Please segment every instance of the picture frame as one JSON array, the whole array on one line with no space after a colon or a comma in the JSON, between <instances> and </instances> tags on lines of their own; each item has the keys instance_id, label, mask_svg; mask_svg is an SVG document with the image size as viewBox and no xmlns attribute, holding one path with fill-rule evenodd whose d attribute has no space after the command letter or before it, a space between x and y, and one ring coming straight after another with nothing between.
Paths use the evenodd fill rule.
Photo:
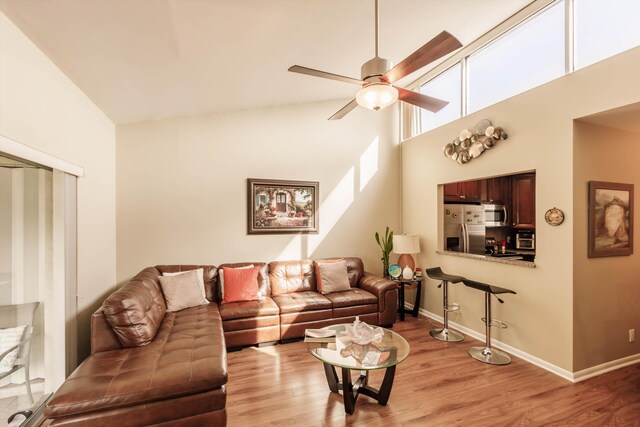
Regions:
<instances>
[{"instance_id":1,"label":"picture frame","mask_svg":"<svg viewBox=\"0 0 640 427\"><path fill-rule=\"evenodd\" d=\"M247 181L248 234L317 234L319 230L319 182L311 181L300 181L250 178Z\"/></svg>"},{"instance_id":2,"label":"picture frame","mask_svg":"<svg viewBox=\"0 0 640 427\"><path fill-rule=\"evenodd\" d=\"M629 184L595 181L589 181L588 244L588 258L619 256L628 256L633 254L634 184Z\"/></svg>"}]
</instances>

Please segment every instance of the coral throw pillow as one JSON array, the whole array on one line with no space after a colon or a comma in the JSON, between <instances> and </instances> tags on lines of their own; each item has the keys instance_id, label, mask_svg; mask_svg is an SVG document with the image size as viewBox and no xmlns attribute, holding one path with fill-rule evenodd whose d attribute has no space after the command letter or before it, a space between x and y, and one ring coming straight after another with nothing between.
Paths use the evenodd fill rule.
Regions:
<instances>
[{"instance_id":1,"label":"coral throw pillow","mask_svg":"<svg viewBox=\"0 0 640 427\"><path fill-rule=\"evenodd\" d=\"M256 266L251 268L244 268L240 269L223 267L224 275L224 295L221 303L226 303L257 300L259 299L258 293L259 289L258 282L258 277L260 266Z\"/></svg>"},{"instance_id":2,"label":"coral throw pillow","mask_svg":"<svg viewBox=\"0 0 640 427\"><path fill-rule=\"evenodd\" d=\"M314 261L316 272L316 276L318 291L322 294L326 294L351 290L348 274L346 260L337 260Z\"/></svg>"},{"instance_id":3,"label":"coral throw pillow","mask_svg":"<svg viewBox=\"0 0 640 427\"><path fill-rule=\"evenodd\" d=\"M240 267L224 267L219 269L218 272L218 279L221 298L222 299L224 299L224 272L225 270L234 269L236 270L241 269L247 269L252 268L254 267L253 263L248 265Z\"/></svg>"}]
</instances>

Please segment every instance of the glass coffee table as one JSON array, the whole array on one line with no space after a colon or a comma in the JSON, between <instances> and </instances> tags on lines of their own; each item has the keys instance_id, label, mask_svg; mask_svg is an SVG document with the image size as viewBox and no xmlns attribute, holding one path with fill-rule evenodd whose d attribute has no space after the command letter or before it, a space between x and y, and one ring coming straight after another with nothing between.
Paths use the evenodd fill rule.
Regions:
<instances>
[{"instance_id":1,"label":"glass coffee table","mask_svg":"<svg viewBox=\"0 0 640 427\"><path fill-rule=\"evenodd\" d=\"M326 376L331 392L343 391L344 404L346 413L350 414L354 413L357 397L361 394L374 398L381 405L386 405L390 395L397 365L406 359L409 354L410 347L407 341L400 335L383 327L384 335L381 341L365 345L355 344L347 335L344 323L323 328L335 330L337 335L335 343L307 343L308 350L315 357L323 363ZM369 371L386 368L384 379L379 390L368 385ZM361 371L358 379L353 383L351 376L351 370L357 370ZM338 378L336 367L342 369L342 383Z\"/></svg>"}]
</instances>

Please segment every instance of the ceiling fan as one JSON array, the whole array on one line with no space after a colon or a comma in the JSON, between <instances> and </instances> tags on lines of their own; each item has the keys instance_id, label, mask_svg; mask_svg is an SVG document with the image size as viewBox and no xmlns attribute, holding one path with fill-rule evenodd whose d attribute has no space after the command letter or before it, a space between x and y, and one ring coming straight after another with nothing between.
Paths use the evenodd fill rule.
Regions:
<instances>
[{"instance_id":1,"label":"ceiling fan","mask_svg":"<svg viewBox=\"0 0 640 427\"><path fill-rule=\"evenodd\" d=\"M392 85L393 83L461 47L462 45L455 37L445 31L439 34L395 66L388 60L378 56L378 0L375 0L375 57L363 64L361 68L361 79L344 76L297 65L291 66L288 71L360 85L362 87L358 92L355 99L350 102L328 119L331 120L341 119L358 105L377 111L383 109L392 104L398 99L408 103L433 112L437 112L446 106L448 102Z\"/></svg>"}]
</instances>

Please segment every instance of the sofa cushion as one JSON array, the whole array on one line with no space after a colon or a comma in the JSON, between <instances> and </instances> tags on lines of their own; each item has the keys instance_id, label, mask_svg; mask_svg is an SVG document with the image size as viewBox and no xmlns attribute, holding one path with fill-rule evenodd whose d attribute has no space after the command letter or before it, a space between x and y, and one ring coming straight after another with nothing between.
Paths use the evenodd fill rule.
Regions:
<instances>
[{"instance_id":1,"label":"sofa cushion","mask_svg":"<svg viewBox=\"0 0 640 427\"><path fill-rule=\"evenodd\" d=\"M163 274L170 273L185 272L202 268L203 270L203 275L206 298L210 301L215 301L218 295L217 276L217 269L215 266L207 265L160 265L155 267Z\"/></svg>"},{"instance_id":2,"label":"sofa cushion","mask_svg":"<svg viewBox=\"0 0 640 427\"><path fill-rule=\"evenodd\" d=\"M279 308L281 313L287 313L309 311L315 310L330 309L332 305L331 301L325 296L313 291L306 291L304 292L294 292L280 295L276 295L272 297Z\"/></svg>"},{"instance_id":3,"label":"sofa cushion","mask_svg":"<svg viewBox=\"0 0 640 427\"><path fill-rule=\"evenodd\" d=\"M25 329L30 325L22 325L10 328L4 328L0 329L0 354L5 356L0 359L0 374L8 372L12 370L14 366L20 350L20 346L18 346L23 338ZM15 346L16 348L4 355L3 354Z\"/></svg>"},{"instance_id":4,"label":"sofa cushion","mask_svg":"<svg viewBox=\"0 0 640 427\"><path fill-rule=\"evenodd\" d=\"M85 360L61 386L46 406L45 417L51 418L147 403L212 390L222 386L227 382L226 353L220 316L216 303L212 303L172 313L167 313L153 342L146 346L109 351L94 354Z\"/></svg>"},{"instance_id":5,"label":"sofa cushion","mask_svg":"<svg viewBox=\"0 0 640 427\"><path fill-rule=\"evenodd\" d=\"M210 303L204 296L204 288L202 287L198 277L202 270L192 270L192 271L170 276L160 276L159 279L165 299L167 307L167 311L174 312L188 308Z\"/></svg>"},{"instance_id":6,"label":"sofa cushion","mask_svg":"<svg viewBox=\"0 0 640 427\"><path fill-rule=\"evenodd\" d=\"M345 307L355 305L377 304L378 300L376 296L368 292L358 288L353 288L349 291L337 292L325 295L325 297L331 301L334 308L337 307Z\"/></svg>"},{"instance_id":7,"label":"sofa cushion","mask_svg":"<svg viewBox=\"0 0 640 427\"><path fill-rule=\"evenodd\" d=\"M335 292L351 290L347 269L345 260L336 260L334 261L314 261L316 272L317 283L319 292L324 295Z\"/></svg>"},{"instance_id":8,"label":"sofa cushion","mask_svg":"<svg viewBox=\"0 0 640 427\"><path fill-rule=\"evenodd\" d=\"M295 261L276 261L269 263L269 276L272 295L279 295L293 292L316 291L316 278L312 260L297 260Z\"/></svg>"},{"instance_id":9,"label":"sofa cushion","mask_svg":"<svg viewBox=\"0 0 640 427\"><path fill-rule=\"evenodd\" d=\"M278 307L272 299L267 297L263 297L259 300L251 301L234 302L220 305L220 314L223 320L224 321L234 319L247 318L272 315L278 315L279 311Z\"/></svg>"},{"instance_id":10,"label":"sofa cushion","mask_svg":"<svg viewBox=\"0 0 640 427\"><path fill-rule=\"evenodd\" d=\"M150 426L159 427L226 426L226 391L224 386L209 391L173 397L169 399L143 403L124 407L106 408L91 412L65 416L53 419L48 419L41 425L48 427L145 427Z\"/></svg>"},{"instance_id":11,"label":"sofa cushion","mask_svg":"<svg viewBox=\"0 0 640 427\"><path fill-rule=\"evenodd\" d=\"M165 315L166 309L165 301L159 285L158 278L160 273L156 268L150 267L141 272L129 282L108 297L103 304L103 311L107 320L121 343L125 347L135 347L149 344L154 338Z\"/></svg>"}]
</instances>

